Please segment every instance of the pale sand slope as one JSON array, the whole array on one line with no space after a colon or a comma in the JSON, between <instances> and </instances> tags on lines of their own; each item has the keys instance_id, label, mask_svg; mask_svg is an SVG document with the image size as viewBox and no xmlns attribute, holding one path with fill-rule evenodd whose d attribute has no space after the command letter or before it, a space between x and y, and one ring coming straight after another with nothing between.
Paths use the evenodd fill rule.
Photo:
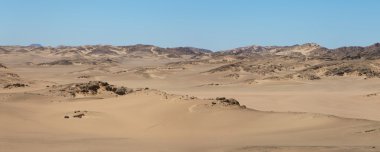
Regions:
<instances>
[{"instance_id":1,"label":"pale sand slope","mask_svg":"<svg viewBox=\"0 0 380 152\"><path fill-rule=\"evenodd\" d=\"M356 118L374 120L380 121L380 95L368 97L365 95L376 93L380 93L380 82L378 78L364 80L356 77L325 78L321 80L312 81L298 80L258 80L257 83L249 84L243 82L249 77L244 77L237 80L233 80L225 78L221 75L206 75L200 73L216 65L208 65L190 66L183 70L149 70L145 73L154 77L145 77L141 74L134 71L137 68L144 67L144 64L140 65L141 61L126 62L122 67L61 66L45 67L23 66L10 66L10 71L15 72L25 79L36 81L30 88L36 90L44 88L46 85L76 83L81 82L87 82L91 80L99 80L106 81L111 83L135 88L140 87L147 87L154 88L177 94L187 94L207 98L221 96L232 97L251 108L265 111L292 112L306 112L327 114L350 118ZM89 75L89 79L78 79L78 76ZM145 64L150 66L157 61L146 61ZM223 85L217 86L206 86L211 83L218 83ZM1 92L17 92L17 90L1 90ZM117 73L121 71L127 72Z\"/></svg>"},{"instance_id":2,"label":"pale sand slope","mask_svg":"<svg viewBox=\"0 0 380 152\"><path fill-rule=\"evenodd\" d=\"M380 122L355 119L347 119L317 114L295 113L283 113L263 112L235 107L211 106L212 100L202 100L198 99L184 100L182 96L168 95L158 91L148 90L114 98L98 100L86 100L67 102L51 102L39 101L40 98L31 95L27 101L21 98L14 98L10 101L0 101L0 151L4 152L45 151L163 151L271 151L337 151L353 152L362 151L380 151ZM71 115L75 110L88 111L83 119L64 119L64 115ZM7 94L1 94L2 99Z\"/></svg>"},{"instance_id":3,"label":"pale sand slope","mask_svg":"<svg viewBox=\"0 0 380 152\"><path fill-rule=\"evenodd\" d=\"M380 83L379 79L360 80L352 78L341 78L339 79L332 79L313 81L289 81L285 80L277 81L261 81L257 84L249 85L230 85L212 86L192 87L172 89L172 88L165 90L178 94L189 94L206 98L218 96L224 96L236 98L242 103L252 108L265 111L269 111L286 112L290 111L295 112L301 112L320 113L333 115L350 118L356 118L380 121L380 113L378 109L380 108Z\"/></svg>"},{"instance_id":4,"label":"pale sand slope","mask_svg":"<svg viewBox=\"0 0 380 152\"><path fill-rule=\"evenodd\" d=\"M186 66L186 70L176 69L154 68L161 65L163 61L147 60L127 61L119 66L60 66L44 67L24 65L21 56L20 61L10 64L14 59L1 60L9 67L7 71L16 73L31 84L28 88L0 89L0 152L15 151L272 151L276 152L309 151L335 151L339 152L354 151L379 151L380 141L380 127L379 122L380 118L380 82L377 78L365 80L355 77L328 78L316 81L292 80L261 80L249 85L243 80L250 79L249 74L236 80L224 77L225 74L210 75L201 73L218 65L206 65ZM171 96L168 100L157 92L148 92L133 94L122 97L97 100L93 98L74 100L70 102L58 102L62 98L30 93L43 89L48 85L65 84L91 81L89 80L100 80L115 84L134 88L143 87L154 88L177 94L186 94L206 98L214 98L220 96L232 97L237 99L242 103L253 109L277 112L264 112L232 108L203 106L211 100L180 100L178 96ZM88 111L87 116L81 119L64 119L64 115L72 115L75 110ZM77 78L84 75L91 76L85 79ZM379 95L366 96L377 92ZM359 118L368 120L350 119L345 118ZM222 85L215 86L210 83L217 83ZM322 114L335 115L328 116Z\"/></svg>"}]
</instances>

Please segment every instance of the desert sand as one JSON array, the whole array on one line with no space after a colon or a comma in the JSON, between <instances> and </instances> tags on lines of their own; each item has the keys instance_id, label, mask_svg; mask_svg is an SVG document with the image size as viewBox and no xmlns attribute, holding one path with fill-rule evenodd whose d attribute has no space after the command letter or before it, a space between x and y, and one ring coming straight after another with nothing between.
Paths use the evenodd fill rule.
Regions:
<instances>
[{"instance_id":1,"label":"desert sand","mask_svg":"<svg viewBox=\"0 0 380 152\"><path fill-rule=\"evenodd\" d=\"M258 61L241 59L233 55L212 56L210 52L201 55L175 54L169 49L167 54L161 52L154 46L138 46L125 52L125 48L98 46L88 46L83 49L20 47L3 47L11 52L0 54L0 85L0 152L28 152L51 151L55 152L78 151L163 151L174 152L182 151L237 152L255 151L282 152L357 152L380 151L380 78L366 72L345 70L343 75L332 75L329 68L338 64L318 59L299 60L292 58L280 58L273 61L270 56ZM335 61L343 65L365 66L370 65L378 70L378 60L352 61ZM310 50L297 47L275 54L287 57L291 51L309 55ZM307 68L327 63L326 68L312 68L312 72Z\"/></svg>"}]
</instances>

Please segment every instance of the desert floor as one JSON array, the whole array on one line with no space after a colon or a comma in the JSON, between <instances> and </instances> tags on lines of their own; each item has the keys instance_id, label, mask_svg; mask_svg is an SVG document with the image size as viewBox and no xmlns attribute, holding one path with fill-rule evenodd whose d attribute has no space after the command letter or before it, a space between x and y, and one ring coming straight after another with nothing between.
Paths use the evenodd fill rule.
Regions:
<instances>
[{"instance_id":1,"label":"desert floor","mask_svg":"<svg viewBox=\"0 0 380 152\"><path fill-rule=\"evenodd\" d=\"M240 80L225 79L201 72L218 65L202 66L191 66L184 69L160 69L161 61L151 60L144 61L132 60L115 67L106 67L80 65L76 66L28 66L5 58L1 61L8 64L9 71L19 74L25 80L30 82L30 87L9 89L0 89L0 152L49 151L53 152L68 151L206 151L214 152L225 151L238 152L253 151L284 152L322 152L326 151L339 152L355 152L380 151L380 94L380 79L363 79L355 77L333 77L315 81L299 80L258 80L253 83L247 83ZM46 94L43 90L48 86L82 82L103 81L132 88L151 88L147 90L136 91L124 96L102 96L67 99ZM247 109L212 104L214 97L236 98ZM65 115L73 115L76 110L87 115L80 119L64 119ZM140 74L135 69L141 67L152 67ZM89 78L79 80L79 77L86 74Z\"/></svg>"}]
</instances>

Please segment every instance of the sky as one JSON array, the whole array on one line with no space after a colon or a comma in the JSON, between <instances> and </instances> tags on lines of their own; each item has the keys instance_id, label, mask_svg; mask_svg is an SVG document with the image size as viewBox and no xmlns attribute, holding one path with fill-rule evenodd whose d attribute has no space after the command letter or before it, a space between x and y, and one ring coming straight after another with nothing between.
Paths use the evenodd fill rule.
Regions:
<instances>
[{"instance_id":1,"label":"sky","mask_svg":"<svg viewBox=\"0 0 380 152\"><path fill-rule=\"evenodd\" d=\"M97 44L114 45L152 44L162 47L169 47L190 46L208 49L216 51L251 45L292 45L313 42L329 48L334 48L342 46L366 46L380 41L380 0L375 0L0 0L0 45L27 45L36 43L48 46L69 45L93 45Z\"/></svg>"}]
</instances>

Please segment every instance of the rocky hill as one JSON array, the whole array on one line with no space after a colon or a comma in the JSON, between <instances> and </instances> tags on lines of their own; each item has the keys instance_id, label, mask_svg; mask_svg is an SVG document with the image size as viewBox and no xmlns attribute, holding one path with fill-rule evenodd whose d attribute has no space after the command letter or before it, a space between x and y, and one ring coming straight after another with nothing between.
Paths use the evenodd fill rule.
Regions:
<instances>
[{"instance_id":1,"label":"rocky hill","mask_svg":"<svg viewBox=\"0 0 380 152\"><path fill-rule=\"evenodd\" d=\"M57 47L41 46L0 46L0 54L6 54L29 53L38 55L41 54L47 54L59 57L118 57L122 56L137 57L141 58L150 57L178 58L191 59L203 59L206 57L215 56L213 57L228 56L257 57L274 56L284 56L309 59L326 60L344 60L367 59L371 60L380 58L380 43L377 43L370 46L362 47L354 46L331 49L326 48L314 43L305 43L307 44L288 46L257 46L255 45L246 47L242 47L224 51L213 52L209 50L197 48L189 47L164 48L151 45L146 45L138 44L140 45L122 46L100 45L72 46L61 46Z\"/></svg>"},{"instance_id":2,"label":"rocky hill","mask_svg":"<svg viewBox=\"0 0 380 152\"><path fill-rule=\"evenodd\" d=\"M380 58L380 43L377 43L370 46L364 47L353 46L351 47L343 47L335 49L330 49L318 50L318 53L312 54L311 57L320 59L335 60L346 60L365 59L369 59L371 60Z\"/></svg>"},{"instance_id":3,"label":"rocky hill","mask_svg":"<svg viewBox=\"0 0 380 152\"><path fill-rule=\"evenodd\" d=\"M303 55L307 55L311 54L311 52L318 50L322 48L320 45L313 43L309 43L301 45L285 46L256 46L256 45L245 47L238 48L230 50L218 52L221 54L227 55L235 55L250 56L256 54L263 54L282 55L289 55L294 53L298 53Z\"/></svg>"},{"instance_id":4,"label":"rocky hill","mask_svg":"<svg viewBox=\"0 0 380 152\"><path fill-rule=\"evenodd\" d=\"M312 59L329 60L346 60L365 59L369 59L371 60L380 58L380 43L377 43L370 46L364 47L354 46L346 47L342 47L334 49L330 49L326 48L314 43L307 43L302 45L284 46L254 46L244 47L218 52L215 54L226 55L248 56L261 55L274 55L299 57L303 57Z\"/></svg>"},{"instance_id":5,"label":"rocky hill","mask_svg":"<svg viewBox=\"0 0 380 152\"><path fill-rule=\"evenodd\" d=\"M140 45L122 46L100 45L72 46L60 46L56 47L44 46L4 46L0 47L0 54L17 54L22 53L38 55L46 55L58 57L77 57L120 57L120 56L141 58L152 57L175 58L200 58L200 56L209 56L212 52L212 51L204 49L189 47L163 48L151 45Z\"/></svg>"}]
</instances>

